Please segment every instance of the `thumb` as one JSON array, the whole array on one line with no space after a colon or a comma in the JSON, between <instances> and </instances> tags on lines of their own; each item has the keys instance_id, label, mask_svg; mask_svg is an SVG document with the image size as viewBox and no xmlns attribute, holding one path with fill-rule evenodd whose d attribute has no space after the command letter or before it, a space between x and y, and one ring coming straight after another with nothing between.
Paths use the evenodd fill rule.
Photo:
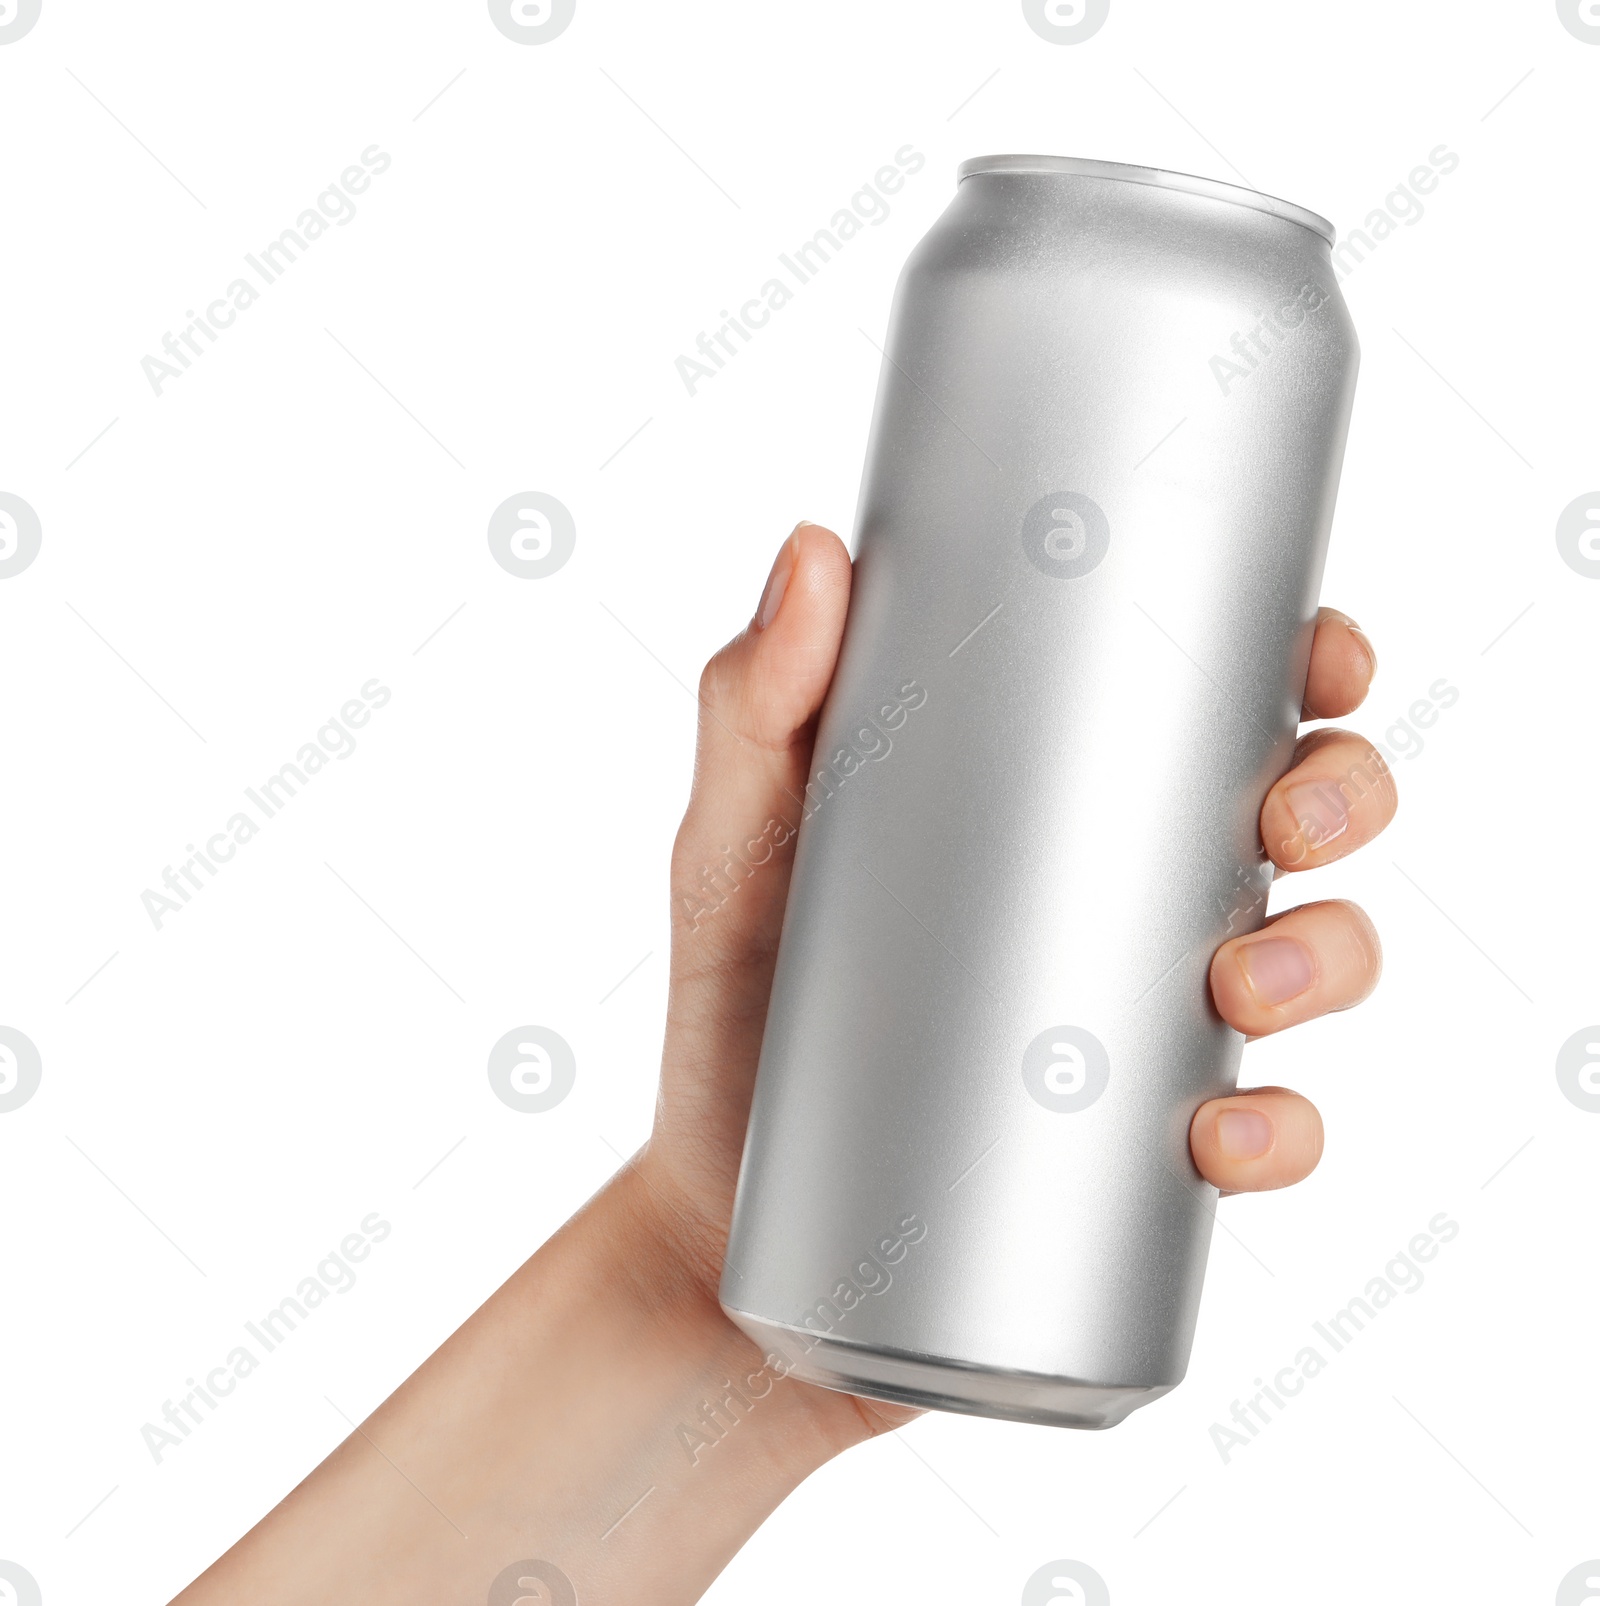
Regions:
<instances>
[{"instance_id":1,"label":"thumb","mask_svg":"<svg viewBox=\"0 0 1600 1606\"><path fill-rule=\"evenodd\" d=\"M755 613L746 629L712 658L700 678L701 709L693 789L673 854L674 947L690 965L736 966L770 957L778 935L817 717L835 670L852 581L849 556L837 535L815 524L801 523L780 549Z\"/></svg>"}]
</instances>

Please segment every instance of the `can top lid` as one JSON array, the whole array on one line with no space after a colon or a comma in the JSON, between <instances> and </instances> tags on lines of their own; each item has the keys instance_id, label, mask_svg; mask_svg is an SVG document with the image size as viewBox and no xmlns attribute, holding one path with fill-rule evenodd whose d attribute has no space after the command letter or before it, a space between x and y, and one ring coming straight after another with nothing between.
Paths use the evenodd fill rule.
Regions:
<instances>
[{"instance_id":1,"label":"can top lid","mask_svg":"<svg viewBox=\"0 0 1600 1606\"><path fill-rule=\"evenodd\" d=\"M1335 229L1327 219L1298 205L1239 186L1207 178L1129 164L1047 155L995 155L973 158L959 165L958 182L979 174L1044 174L1086 177L1167 188L1248 207L1308 228L1331 245L1335 242Z\"/></svg>"}]
</instances>

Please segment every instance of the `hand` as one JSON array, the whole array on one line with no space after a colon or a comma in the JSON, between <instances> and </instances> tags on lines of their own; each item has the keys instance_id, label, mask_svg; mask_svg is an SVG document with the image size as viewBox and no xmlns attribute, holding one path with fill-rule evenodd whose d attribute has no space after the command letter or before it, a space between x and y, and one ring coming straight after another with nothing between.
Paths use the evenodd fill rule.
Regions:
<instances>
[{"instance_id":1,"label":"hand","mask_svg":"<svg viewBox=\"0 0 1600 1606\"><path fill-rule=\"evenodd\" d=\"M693 793L672 854L673 951L661 1091L652 1140L637 1164L687 1276L713 1312L792 861L794 801L809 774L816 719L834 672L852 582L849 555L835 534L805 523L783 544L751 624L708 662L700 683L701 714ZM1230 1025L1254 1038L1351 1006L1370 994L1380 971L1380 947L1372 923L1355 904L1335 900L1292 909L1219 948L1210 971L1215 1006ZM1348 732L1324 728L1301 739L1291 770L1271 789L1261 813L1262 840L1279 870L1298 872L1340 859L1374 837L1393 816L1396 801L1391 772L1369 743ZM1321 1117L1307 1098L1282 1088L1259 1088L1208 1102L1192 1118L1191 1147L1197 1169L1223 1192L1270 1190L1305 1178L1321 1158ZM1362 703L1376 664L1370 644L1348 617L1324 608L1315 631L1304 710L1308 719L1343 715ZM835 1448L908 1420L917 1413L791 1382ZM786 841L751 875L729 859L728 846L762 838ZM1354 771L1364 784L1352 800L1339 787Z\"/></svg>"},{"instance_id":2,"label":"hand","mask_svg":"<svg viewBox=\"0 0 1600 1606\"><path fill-rule=\"evenodd\" d=\"M645 1150L539 1250L325 1462L180 1597L182 1606L325 1598L359 1606L486 1598L490 1580L555 1579L556 1599L649 1599L657 1606L689 1606L783 1497L832 1454L917 1414L764 1373L760 1350L720 1312L717 1289L787 889L793 841L778 827L770 860L707 898L705 874L725 865L726 844L747 843L784 818L808 771L816 717L835 668L850 590L851 562L834 534L802 524L782 547L752 624L706 667L694 792L673 853L673 959L661 1089L653 1135ZM1360 1001L1378 976L1378 943L1364 915L1346 903L1294 909L1218 950L1210 975L1218 1011L1238 1029L1257 1036ZM1308 737L1261 811L1262 840L1283 869L1312 869L1375 836L1394 811L1393 786L1383 761L1360 738L1326 729ZM1209 1102L1195 1114L1190 1141L1199 1171L1228 1192L1278 1187L1306 1176L1321 1153L1321 1124L1310 1102L1284 1089L1260 1089ZM1306 713L1342 714L1362 701L1374 664L1367 642L1344 616L1325 612L1315 633ZM1346 807L1336 783L1355 771L1366 782Z\"/></svg>"}]
</instances>

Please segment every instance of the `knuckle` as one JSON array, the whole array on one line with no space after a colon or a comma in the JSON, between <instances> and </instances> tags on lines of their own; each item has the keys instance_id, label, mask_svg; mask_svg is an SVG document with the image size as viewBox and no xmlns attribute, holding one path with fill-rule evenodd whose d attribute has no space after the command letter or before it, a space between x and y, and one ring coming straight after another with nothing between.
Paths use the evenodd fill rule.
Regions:
<instances>
[{"instance_id":1,"label":"knuckle","mask_svg":"<svg viewBox=\"0 0 1600 1606\"><path fill-rule=\"evenodd\" d=\"M709 709L715 712L725 703L728 674L728 648L724 647L713 654L703 667L698 682L697 693L702 709Z\"/></svg>"},{"instance_id":2,"label":"knuckle","mask_svg":"<svg viewBox=\"0 0 1600 1606\"><path fill-rule=\"evenodd\" d=\"M700 675L697 691L702 742L714 734L729 737L736 745L771 746L761 737L762 711L762 686L752 661L747 636L741 635L728 642L707 661Z\"/></svg>"},{"instance_id":3,"label":"knuckle","mask_svg":"<svg viewBox=\"0 0 1600 1606\"><path fill-rule=\"evenodd\" d=\"M679 894L694 877L696 873L698 854L691 832L690 816L686 814L677 831L672 845L669 863L669 881L675 900Z\"/></svg>"}]
</instances>

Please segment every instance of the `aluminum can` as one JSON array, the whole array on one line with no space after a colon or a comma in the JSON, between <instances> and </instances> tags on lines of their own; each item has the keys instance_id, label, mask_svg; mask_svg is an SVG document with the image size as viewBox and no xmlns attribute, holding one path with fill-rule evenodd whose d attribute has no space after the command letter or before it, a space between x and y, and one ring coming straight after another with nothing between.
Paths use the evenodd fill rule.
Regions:
<instances>
[{"instance_id":1,"label":"aluminum can","mask_svg":"<svg viewBox=\"0 0 1600 1606\"><path fill-rule=\"evenodd\" d=\"M910 257L895 294L858 512L854 587L838 670L820 720L785 917L721 1289L722 1305L782 1372L859 1395L952 1411L1085 1428L1109 1427L1182 1381L1190 1352L1217 1196L1193 1168L1187 1132L1197 1106L1234 1088L1243 1039L1215 1013L1207 973L1218 944L1262 923L1272 870L1258 834L1262 800L1292 757L1359 353L1331 261L1332 226L1301 207L1216 181L1113 163L1007 155L964 163L953 201Z\"/></svg>"}]
</instances>

